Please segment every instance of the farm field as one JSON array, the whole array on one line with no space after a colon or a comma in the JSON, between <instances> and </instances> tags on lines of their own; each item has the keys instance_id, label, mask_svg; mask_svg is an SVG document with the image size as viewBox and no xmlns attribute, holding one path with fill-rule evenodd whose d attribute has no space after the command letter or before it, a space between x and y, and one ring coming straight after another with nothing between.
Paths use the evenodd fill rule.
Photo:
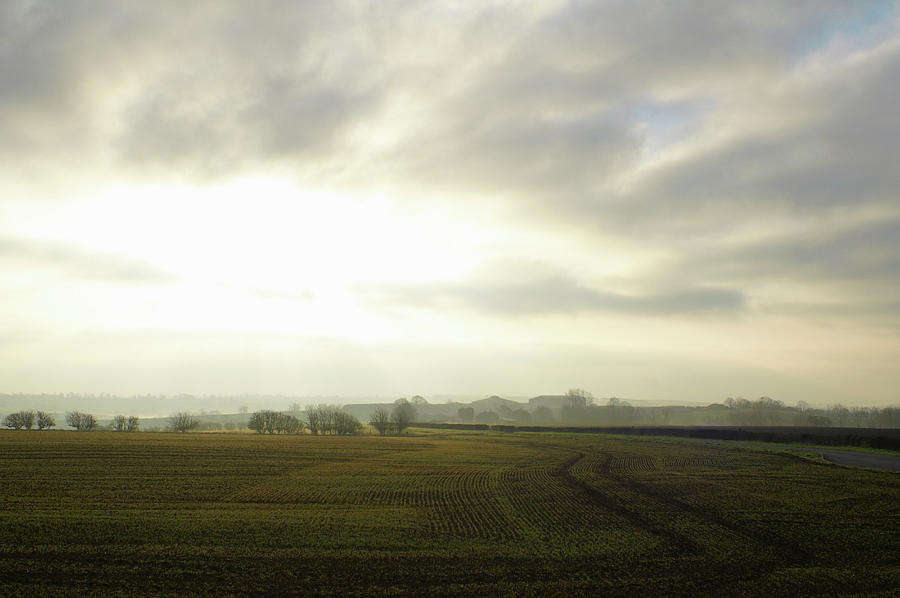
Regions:
<instances>
[{"instance_id":1,"label":"farm field","mask_svg":"<svg viewBox=\"0 0 900 598\"><path fill-rule=\"evenodd\" d=\"M793 595L895 595L900 589L900 474L829 466L794 456L672 439L583 434L475 432L418 430L408 437L336 437L134 433L0 432L0 595L239 595L258 594L347 595Z\"/></svg>"}]
</instances>

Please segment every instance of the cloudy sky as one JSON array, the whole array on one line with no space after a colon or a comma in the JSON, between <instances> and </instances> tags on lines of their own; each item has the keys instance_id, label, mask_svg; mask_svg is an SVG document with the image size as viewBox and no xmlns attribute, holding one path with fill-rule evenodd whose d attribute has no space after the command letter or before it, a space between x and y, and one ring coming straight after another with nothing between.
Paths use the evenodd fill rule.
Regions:
<instances>
[{"instance_id":1,"label":"cloudy sky","mask_svg":"<svg viewBox=\"0 0 900 598\"><path fill-rule=\"evenodd\" d=\"M900 6L889 1L677 2L403 2L135 2L2 0L0 18L0 392L261 393L400 396L412 394L533 395L583 386L598 396L713 401L729 396L771 396L789 403L892 404L900 401Z\"/></svg>"}]
</instances>

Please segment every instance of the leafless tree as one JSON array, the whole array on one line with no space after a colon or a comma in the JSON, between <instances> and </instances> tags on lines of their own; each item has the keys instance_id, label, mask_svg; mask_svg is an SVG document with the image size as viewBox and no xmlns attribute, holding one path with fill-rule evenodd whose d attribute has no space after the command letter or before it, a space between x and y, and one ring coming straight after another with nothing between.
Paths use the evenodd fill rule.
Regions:
<instances>
[{"instance_id":1,"label":"leafless tree","mask_svg":"<svg viewBox=\"0 0 900 598\"><path fill-rule=\"evenodd\" d=\"M135 416L116 415L111 422L111 426L114 431L125 432L134 432L139 430L139 418Z\"/></svg>"},{"instance_id":2,"label":"leafless tree","mask_svg":"<svg viewBox=\"0 0 900 598\"><path fill-rule=\"evenodd\" d=\"M183 433L196 428L199 426L199 420L189 412L178 412L171 415L169 419L171 428L174 431L181 432Z\"/></svg>"},{"instance_id":3,"label":"leafless tree","mask_svg":"<svg viewBox=\"0 0 900 598\"><path fill-rule=\"evenodd\" d=\"M369 424L378 431L381 436L385 435L390 428L391 422L390 413L384 407L377 407L370 417Z\"/></svg>"},{"instance_id":4,"label":"leafless tree","mask_svg":"<svg viewBox=\"0 0 900 598\"><path fill-rule=\"evenodd\" d=\"M49 429L56 426L55 418L52 415L46 412L42 411L37 411L37 425L39 430Z\"/></svg>"},{"instance_id":5,"label":"leafless tree","mask_svg":"<svg viewBox=\"0 0 900 598\"><path fill-rule=\"evenodd\" d=\"M9 414L3 419L3 425L9 428L17 430L29 430L34 426L35 418L35 413L32 411L22 411Z\"/></svg>"},{"instance_id":6,"label":"leafless tree","mask_svg":"<svg viewBox=\"0 0 900 598\"><path fill-rule=\"evenodd\" d=\"M827 412L831 417L837 420L839 426L844 426L851 413L849 409L841 404L837 403L828 407Z\"/></svg>"},{"instance_id":7,"label":"leafless tree","mask_svg":"<svg viewBox=\"0 0 900 598\"><path fill-rule=\"evenodd\" d=\"M590 392L582 388L575 388L567 390L565 397L567 401L566 406L577 409L583 409L593 403L594 397Z\"/></svg>"},{"instance_id":8,"label":"leafless tree","mask_svg":"<svg viewBox=\"0 0 900 598\"><path fill-rule=\"evenodd\" d=\"M313 435L342 435L358 433L361 429L362 425L357 418L343 411L342 407L335 405L320 404L313 406L307 407L306 412L308 427Z\"/></svg>"},{"instance_id":9,"label":"leafless tree","mask_svg":"<svg viewBox=\"0 0 900 598\"><path fill-rule=\"evenodd\" d=\"M307 407L306 414L308 427L312 435L319 435L322 431L322 422L320 416L320 406L315 406L311 407Z\"/></svg>"},{"instance_id":10,"label":"leafless tree","mask_svg":"<svg viewBox=\"0 0 900 598\"><path fill-rule=\"evenodd\" d=\"M398 434L404 431L416 417L416 409L414 405L410 403L407 399L402 398L395 401L393 410L391 414L391 420L395 425Z\"/></svg>"},{"instance_id":11,"label":"leafless tree","mask_svg":"<svg viewBox=\"0 0 900 598\"><path fill-rule=\"evenodd\" d=\"M561 419L565 422L572 424L583 423L587 418L588 412L588 408L593 402L593 396L589 392L582 388L574 388L568 390L565 395L566 400L560 411Z\"/></svg>"},{"instance_id":12,"label":"leafless tree","mask_svg":"<svg viewBox=\"0 0 900 598\"><path fill-rule=\"evenodd\" d=\"M870 410L866 407L851 407L850 411L853 417L856 421L856 427L862 427L864 422L869 416Z\"/></svg>"},{"instance_id":13,"label":"leafless tree","mask_svg":"<svg viewBox=\"0 0 900 598\"><path fill-rule=\"evenodd\" d=\"M362 425L356 417L339 408L334 414L334 434L345 435L357 434L361 431Z\"/></svg>"},{"instance_id":14,"label":"leafless tree","mask_svg":"<svg viewBox=\"0 0 900 598\"><path fill-rule=\"evenodd\" d=\"M66 423L78 431L91 431L97 427L97 421L93 415L81 412L75 411L66 414Z\"/></svg>"},{"instance_id":15,"label":"leafless tree","mask_svg":"<svg viewBox=\"0 0 900 598\"><path fill-rule=\"evenodd\" d=\"M277 433L286 434L294 434L302 432L304 428L304 423L294 416L283 412L279 412L268 410L263 410L252 413L248 423L248 428L254 430L258 433L263 434L273 434Z\"/></svg>"}]
</instances>

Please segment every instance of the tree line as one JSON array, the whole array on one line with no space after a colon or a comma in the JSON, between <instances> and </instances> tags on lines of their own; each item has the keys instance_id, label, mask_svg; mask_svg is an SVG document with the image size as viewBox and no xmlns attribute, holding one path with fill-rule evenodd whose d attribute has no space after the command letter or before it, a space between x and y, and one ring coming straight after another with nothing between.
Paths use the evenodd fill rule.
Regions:
<instances>
[{"instance_id":1,"label":"tree line","mask_svg":"<svg viewBox=\"0 0 900 598\"><path fill-rule=\"evenodd\" d=\"M136 416L116 415L107 427L101 426L94 415L78 411L72 411L65 414L65 423L77 431L89 431L101 429L106 429L123 432L134 432L139 430L141 420ZM42 411L32 411L24 410L9 414L3 419L3 426L15 430L30 430L36 427L39 431L56 427L55 418L49 413Z\"/></svg>"},{"instance_id":2,"label":"tree line","mask_svg":"<svg viewBox=\"0 0 900 598\"><path fill-rule=\"evenodd\" d=\"M417 414L415 404L404 398L395 400L393 408L390 412L384 407L376 408L370 417L369 424L378 431L379 434L383 436L390 432L403 433L415 419Z\"/></svg>"},{"instance_id":3,"label":"tree line","mask_svg":"<svg viewBox=\"0 0 900 598\"><path fill-rule=\"evenodd\" d=\"M574 388L559 397L559 407L553 410L543 405L532 410L500 404L496 410L476 412L472 406L458 408L456 420L463 423L556 426L690 425L713 426L787 426L822 427L900 428L900 407L847 407L841 404L829 405L823 408L814 408L802 399L793 406L786 405L783 401L764 396L753 400L729 397L720 402L704 406L633 406L625 400L614 397L598 401L585 389Z\"/></svg>"},{"instance_id":4,"label":"tree line","mask_svg":"<svg viewBox=\"0 0 900 598\"><path fill-rule=\"evenodd\" d=\"M3 421L3 425L8 428L18 430L30 430L36 426L40 430L51 428L55 426L56 422L52 415L42 411L19 411L19 412L8 414Z\"/></svg>"},{"instance_id":5,"label":"tree line","mask_svg":"<svg viewBox=\"0 0 900 598\"><path fill-rule=\"evenodd\" d=\"M357 418L346 412L339 405L320 404L307 407L305 411L300 412L297 405L292 405L292 410L305 416L305 420L292 413L268 410L255 411L250 417L248 424L248 428L262 434L300 434L307 430L314 436L358 434L362 429L362 425Z\"/></svg>"},{"instance_id":6,"label":"tree line","mask_svg":"<svg viewBox=\"0 0 900 598\"><path fill-rule=\"evenodd\" d=\"M271 410L256 411L250 416L247 427L261 434L300 434L307 430L313 435L345 435L359 433L363 427L360 421L337 405L321 404L308 407L305 411L306 420L302 419L291 413ZM67 425L78 431L109 430L120 432L134 432L140 430L140 419L136 416L116 415L107 426L101 426L94 415L77 411L66 413L65 420ZM48 429L56 426L56 421L52 415L43 411L23 411L8 414L2 421L3 426L15 430ZM202 427L199 418L189 412L183 411L172 414L169 418L169 430L183 433Z\"/></svg>"}]
</instances>

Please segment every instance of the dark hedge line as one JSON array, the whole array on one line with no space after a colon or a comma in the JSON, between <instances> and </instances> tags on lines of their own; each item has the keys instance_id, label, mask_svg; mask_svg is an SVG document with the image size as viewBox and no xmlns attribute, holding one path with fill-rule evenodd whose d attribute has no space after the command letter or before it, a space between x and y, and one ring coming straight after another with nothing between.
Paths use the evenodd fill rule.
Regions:
<instances>
[{"instance_id":1,"label":"dark hedge line","mask_svg":"<svg viewBox=\"0 0 900 598\"><path fill-rule=\"evenodd\" d=\"M782 427L714 427L692 426L621 426L617 427L577 426L519 426L499 424L417 423L413 426L422 428L464 430L488 430L506 432L560 432L617 434L651 436L667 436L711 439L814 444L832 446L856 446L900 451L900 429L858 428Z\"/></svg>"}]
</instances>

